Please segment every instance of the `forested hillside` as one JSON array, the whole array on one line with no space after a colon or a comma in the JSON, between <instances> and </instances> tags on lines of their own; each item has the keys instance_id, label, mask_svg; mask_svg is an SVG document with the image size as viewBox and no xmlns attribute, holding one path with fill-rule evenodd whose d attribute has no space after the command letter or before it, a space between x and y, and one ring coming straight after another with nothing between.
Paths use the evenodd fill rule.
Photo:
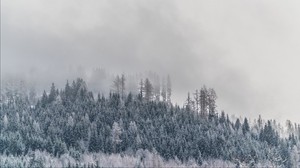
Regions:
<instances>
[{"instance_id":1,"label":"forested hillside","mask_svg":"<svg viewBox=\"0 0 300 168\"><path fill-rule=\"evenodd\" d=\"M217 95L214 90L203 86L192 94L187 94L187 100L184 106L173 105L171 99L172 92L170 79L166 79L166 85L159 87L154 87L152 81L146 79L139 81L135 94L126 90L125 76L116 78L112 84L113 89L108 96L94 93L90 91L85 81L78 79L72 82L67 82L63 89L57 89L53 83L40 97L32 95L29 91L25 93L8 91L2 94L0 117L0 167L20 166L38 167L55 165L75 167L84 167L113 166L115 161L115 166L134 166L138 167L149 166L187 166L191 165L206 166L212 166L214 161L233 166L269 166L296 167L298 163L298 147L300 131L299 126L288 122L288 136L280 136L280 125L273 120L265 121L260 117L252 122L246 118L233 120L225 112L216 110L216 103ZM113 162L109 164L98 159L105 156ZM60 158L61 164L56 163ZM133 164L123 165L129 162ZM118 164L120 160L125 161Z\"/></svg>"}]
</instances>

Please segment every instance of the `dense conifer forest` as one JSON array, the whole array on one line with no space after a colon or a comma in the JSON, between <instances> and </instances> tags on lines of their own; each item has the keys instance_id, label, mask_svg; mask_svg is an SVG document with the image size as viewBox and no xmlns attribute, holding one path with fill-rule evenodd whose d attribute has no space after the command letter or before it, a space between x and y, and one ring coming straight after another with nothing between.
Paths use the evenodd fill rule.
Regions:
<instances>
[{"instance_id":1,"label":"dense conifer forest","mask_svg":"<svg viewBox=\"0 0 300 168\"><path fill-rule=\"evenodd\" d=\"M259 115L257 119L240 118L233 118L223 111L217 110L216 106L217 93L212 88L201 87L192 94L188 93L185 104L181 106L172 103L171 99L172 93L171 82L169 77L159 85L147 78L139 81L135 92L128 92L125 75L115 77L112 83L112 89L108 95L96 93L89 89L85 81L79 78L66 83L64 88L58 90L54 83L39 96L32 91L8 90L2 92L0 115L0 167L49 167L53 166L76 167L131 166L138 167L191 166L234 166L238 167L247 166L251 167L264 166L297 167L298 161L298 149L300 133L300 126L289 121L284 128L274 120L265 121Z\"/></svg>"}]
</instances>

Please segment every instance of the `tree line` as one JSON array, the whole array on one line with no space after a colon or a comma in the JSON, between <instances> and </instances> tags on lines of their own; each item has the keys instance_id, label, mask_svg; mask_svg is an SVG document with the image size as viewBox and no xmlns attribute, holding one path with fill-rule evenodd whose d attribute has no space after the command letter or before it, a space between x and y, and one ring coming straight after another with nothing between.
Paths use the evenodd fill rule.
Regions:
<instances>
[{"instance_id":1,"label":"tree line","mask_svg":"<svg viewBox=\"0 0 300 168\"><path fill-rule=\"evenodd\" d=\"M254 166L261 162L269 162L276 166L293 167L296 163L294 156L300 137L295 128L287 138L281 137L276 128L276 121L263 121L260 116L251 126L247 118L231 120L224 111L218 113L216 106L217 95L213 89L204 87L187 96L187 100L184 106L173 105L171 101L171 81L169 77L160 87L156 86L147 78L140 81L137 94L126 92L126 78L122 75L115 78L112 85L112 90L107 97L100 94L95 95L89 90L85 81L81 79L66 83L64 88L59 91L53 83L48 92L44 91L43 95L39 98L33 107L27 96L11 96L6 102L2 102L0 116L0 154L6 155L25 156L36 150L44 151L58 158L66 152L78 160L83 153L95 153L102 152L107 154L118 153L132 155L140 149L144 149L157 153L165 159L177 159L184 163L193 159L200 165L206 159L220 159L233 162L237 165L243 163Z\"/></svg>"}]
</instances>

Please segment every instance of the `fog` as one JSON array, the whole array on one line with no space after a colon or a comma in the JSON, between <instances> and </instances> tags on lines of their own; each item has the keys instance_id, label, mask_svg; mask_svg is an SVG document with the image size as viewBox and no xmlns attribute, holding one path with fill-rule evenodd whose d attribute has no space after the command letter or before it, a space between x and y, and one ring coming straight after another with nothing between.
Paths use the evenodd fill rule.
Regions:
<instances>
[{"instance_id":1,"label":"fog","mask_svg":"<svg viewBox=\"0 0 300 168\"><path fill-rule=\"evenodd\" d=\"M153 71L163 76L169 74L172 79L173 91L172 100L182 106L188 91L192 92L204 85L214 88L218 95L218 109L237 116L245 116L253 118L257 118L260 113L264 118L282 121L288 119L299 122L300 81L298 75L300 68L299 48L300 20L299 1L261 0L242 1L234 0L221 1L211 0L203 1L191 0L187 1L171 0L158 1L134 0L89 0L85 1L75 0L26 0L1 0L1 76L19 76L34 80L39 85L43 85L53 82L64 83L67 79L75 77L78 72L78 66L87 71L101 67L114 74L126 73L131 74Z\"/></svg>"}]
</instances>

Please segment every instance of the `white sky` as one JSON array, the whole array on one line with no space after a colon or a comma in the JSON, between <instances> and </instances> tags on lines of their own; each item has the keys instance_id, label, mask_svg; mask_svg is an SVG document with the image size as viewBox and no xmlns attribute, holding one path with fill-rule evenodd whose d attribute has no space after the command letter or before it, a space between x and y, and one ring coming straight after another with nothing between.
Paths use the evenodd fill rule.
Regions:
<instances>
[{"instance_id":1,"label":"white sky","mask_svg":"<svg viewBox=\"0 0 300 168\"><path fill-rule=\"evenodd\" d=\"M255 118L260 114L265 118L273 118L282 121L288 118L294 121L300 122L300 82L299 78L300 66L300 48L300 1L258 0L185 0L166 0L162 1L154 0L88 0L84 1L78 0L1 0L1 65L2 73L21 73L29 71L32 67L49 70L50 76L54 78L59 77L59 71L70 65L82 66L87 68L94 67L102 67L115 72L142 72L150 70L163 74L170 74L173 80L174 100L180 104L184 101L187 92L200 88L204 84L215 89L218 95L218 110L224 109L227 113Z\"/></svg>"}]
</instances>

